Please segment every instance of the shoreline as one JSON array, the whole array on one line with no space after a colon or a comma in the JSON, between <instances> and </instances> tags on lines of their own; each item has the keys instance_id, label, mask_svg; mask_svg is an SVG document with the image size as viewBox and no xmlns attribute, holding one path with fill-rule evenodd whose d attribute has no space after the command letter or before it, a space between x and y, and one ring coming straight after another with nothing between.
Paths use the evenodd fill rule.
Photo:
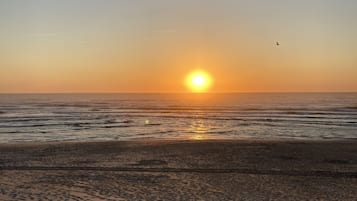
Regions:
<instances>
[{"instance_id":1,"label":"shoreline","mask_svg":"<svg viewBox=\"0 0 357 201\"><path fill-rule=\"evenodd\" d=\"M238 138L205 138L201 139L189 138L140 138L120 140L116 139L106 140L83 140L79 141L73 140L57 141L18 141L0 142L0 146L7 145L31 145L31 144L35 145L58 144L71 144L94 143L106 143L115 142L136 143L140 143L151 142L155 143L164 142L178 143L189 142L195 143L210 142L266 142L307 142L305 143L312 142L345 142L350 143L357 142L357 138L292 138L288 137L284 138L274 138L268 137L264 138L248 137L242 137Z\"/></svg>"}]
</instances>

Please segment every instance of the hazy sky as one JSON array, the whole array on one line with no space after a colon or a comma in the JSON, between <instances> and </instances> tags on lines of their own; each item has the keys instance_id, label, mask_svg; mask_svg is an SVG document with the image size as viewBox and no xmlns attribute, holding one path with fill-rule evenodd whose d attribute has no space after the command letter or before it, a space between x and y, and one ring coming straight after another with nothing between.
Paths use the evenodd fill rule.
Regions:
<instances>
[{"instance_id":1,"label":"hazy sky","mask_svg":"<svg viewBox=\"0 0 357 201\"><path fill-rule=\"evenodd\" d=\"M215 81L212 90L217 92L294 91L357 91L357 1L352 0L180 0L27 0L0 0L0 92L169 92L186 91L184 84L185 76L198 67L210 72ZM275 41L280 41L281 45L275 47Z\"/></svg>"}]
</instances>

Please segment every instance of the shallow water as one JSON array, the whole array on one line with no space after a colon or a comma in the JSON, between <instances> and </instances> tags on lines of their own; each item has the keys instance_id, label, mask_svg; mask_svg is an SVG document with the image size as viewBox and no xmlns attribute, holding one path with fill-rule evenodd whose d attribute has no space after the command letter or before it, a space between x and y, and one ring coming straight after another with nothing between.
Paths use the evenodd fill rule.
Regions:
<instances>
[{"instance_id":1,"label":"shallow water","mask_svg":"<svg viewBox=\"0 0 357 201\"><path fill-rule=\"evenodd\" d=\"M357 139L357 93L255 93L250 94L4 94L0 95L0 142L29 141L81 141L104 140L120 140L168 138L173 139L206 139L265 138L292 138L315 139Z\"/></svg>"}]
</instances>

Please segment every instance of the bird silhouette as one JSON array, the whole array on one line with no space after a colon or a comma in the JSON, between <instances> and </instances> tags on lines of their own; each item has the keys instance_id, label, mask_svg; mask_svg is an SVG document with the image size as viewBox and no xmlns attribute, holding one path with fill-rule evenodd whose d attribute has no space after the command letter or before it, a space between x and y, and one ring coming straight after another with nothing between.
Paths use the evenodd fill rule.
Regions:
<instances>
[{"instance_id":1,"label":"bird silhouette","mask_svg":"<svg viewBox=\"0 0 357 201\"><path fill-rule=\"evenodd\" d=\"M280 46L280 44L277 40L276 45L279 46Z\"/></svg>"}]
</instances>

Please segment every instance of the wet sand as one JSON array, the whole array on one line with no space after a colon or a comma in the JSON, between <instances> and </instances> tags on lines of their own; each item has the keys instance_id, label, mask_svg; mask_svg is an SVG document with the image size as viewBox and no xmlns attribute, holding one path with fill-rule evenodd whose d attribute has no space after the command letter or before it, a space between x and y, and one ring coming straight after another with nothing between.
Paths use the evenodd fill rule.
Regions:
<instances>
[{"instance_id":1,"label":"wet sand","mask_svg":"<svg viewBox=\"0 0 357 201\"><path fill-rule=\"evenodd\" d=\"M221 140L199 141L140 141L122 142L37 143L0 144L0 200L357 200L357 141L314 141L292 140L257 140L245 139L230 141Z\"/></svg>"}]
</instances>

